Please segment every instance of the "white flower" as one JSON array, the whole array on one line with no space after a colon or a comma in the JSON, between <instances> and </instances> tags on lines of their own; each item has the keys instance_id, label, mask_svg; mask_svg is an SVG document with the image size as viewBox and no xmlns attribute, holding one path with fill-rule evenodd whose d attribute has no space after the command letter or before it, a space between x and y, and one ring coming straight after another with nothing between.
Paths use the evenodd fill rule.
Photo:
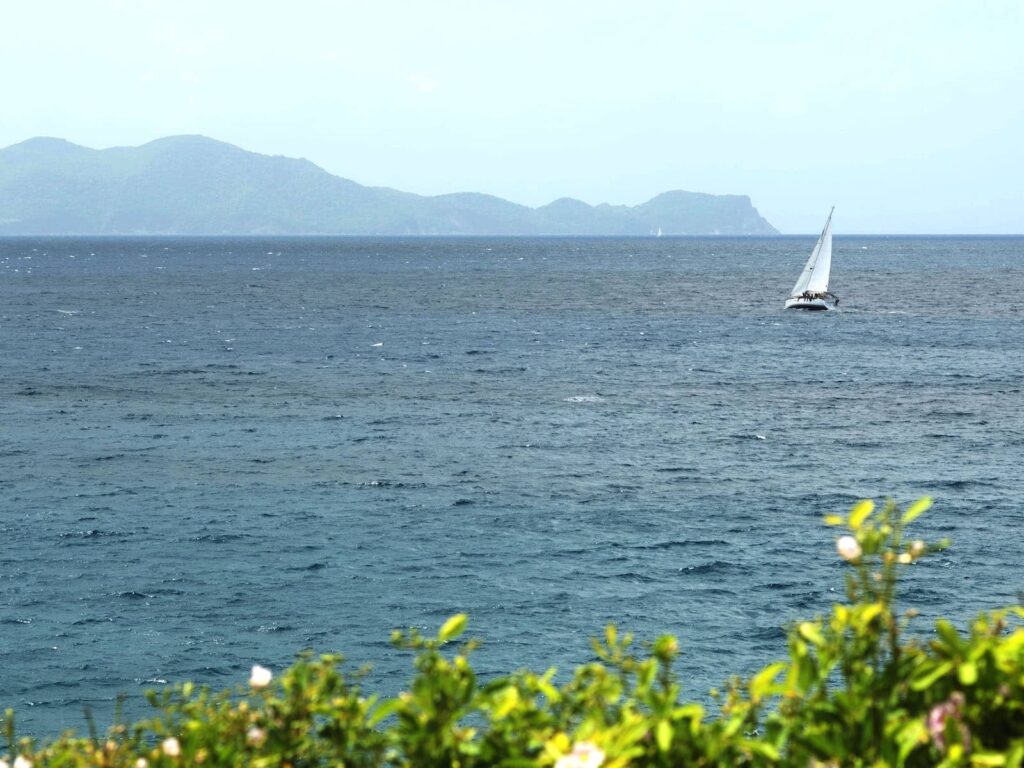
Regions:
<instances>
[{"instance_id":1,"label":"white flower","mask_svg":"<svg viewBox=\"0 0 1024 768\"><path fill-rule=\"evenodd\" d=\"M559 758L555 764L555 768L599 768L604 762L605 752L591 742L579 742L573 745L572 752Z\"/></svg>"},{"instance_id":2,"label":"white flower","mask_svg":"<svg viewBox=\"0 0 1024 768\"><path fill-rule=\"evenodd\" d=\"M249 728L246 734L246 739L249 744L256 747L260 746L265 742L267 735L265 730L255 726Z\"/></svg>"},{"instance_id":3,"label":"white flower","mask_svg":"<svg viewBox=\"0 0 1024 768\"><path fill-rule=\"evenodd\" d=\"M31 760L23 756L19 755L15 760L13 764L13 768L32 768L33 764Z\"/></svg>"},{"instance_id":4,"label":"white flower","mask_svg":"<svg viewBox=\"0 0 1024 768\"><path fill-rule=\"evenodd\" d=\"M266 687L270 682L272 678L272 671L259 665L254 665L252 668L249 683L252 688L259 689Z\"/></svg>"},{"instance_id":5,"label":"white flower","mask_svg":"<svg viewBox=\"0 0 1024 768\"><path fill-rule=\"evenodd\" d=\"M4 760L0 757L0 768L10 768L9 764Z\"/></svg>"},{"instance_id":6,"label":"white flower","mask_svg":"<svg viewBox=\"0 0 1024 768\"><path fill-rule=\"evenodd\" d=\"M146 758L140 756L134 764L134 768L148 768L148 762Z\"/></svg>"},{"instance_id":7,"label":"white flower","mask_svg":"<svg viewBox=\"0 0 1024 768\"><path fill-rule=\"evenodd\" d=\"M920 540L915 540L912 544L910 550L911 555L916 558L921 556L925 553L926 547L924 542Z\"/></svg>"},{"instance_id":8,"label":"white flower","mask_svg":"<svg viewBox=\"0 0 1024 768\"><path fill-rule=\"evenodd\" d=\"M900 564L911 564L913 561L913 556L908 552L904 552L899 555L897 559Z\"/></svg>"},{"instance_id":9,"label":"white flower","mask_svg":"<svg viewBox=\"0 0 1024 768\"><path fill-rule=\"evenodd\" d=\"M839 538L836 543L836 549L838 553L844 560L851 561L855 561L861 556L862 552L861 546L853 536L845 535Z\"/></svg>"},{"instance_id":10,"label":"white flower","mask_svg":"<svg viewBox=\"0 0 1024 768\"><path fill-rule=\"evenodd\" d=\"M166 756L175 758L181 755L181 747L177 738L173 737L169 737L164 739L161 745L161 749Z\"/></svg>"}]
</instances>

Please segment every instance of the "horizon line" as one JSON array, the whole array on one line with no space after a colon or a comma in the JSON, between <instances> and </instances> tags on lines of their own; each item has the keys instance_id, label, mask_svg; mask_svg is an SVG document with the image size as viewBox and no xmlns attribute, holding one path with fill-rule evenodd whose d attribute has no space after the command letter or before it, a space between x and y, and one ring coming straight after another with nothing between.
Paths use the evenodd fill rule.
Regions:
<instances>
[{"instance_id":1,"label":"horizon line","mask_svg":"<svg viewBox=\"0 0 1024 768\"><path fill-rule=\"evenodd\" d=\"M817 238L821 233L776 232L772 234L667 234L659 235L559 234L513 234L509 233L481 234L452 233L448 234L388 234L366 233L233 233L208 234L186 233L0 233L0 240L17 239L67 239L80 238L113 239L289 239L310 238L415 239L492 239L496 238L519 239L585 239L656 240L679 239L772 239L796 237ZM882 239L897 238L1002 238L1011 239L1024 238L1024 233L857 233L833 234L833 239L870 238Z\"/></svg>"}]
</instances>

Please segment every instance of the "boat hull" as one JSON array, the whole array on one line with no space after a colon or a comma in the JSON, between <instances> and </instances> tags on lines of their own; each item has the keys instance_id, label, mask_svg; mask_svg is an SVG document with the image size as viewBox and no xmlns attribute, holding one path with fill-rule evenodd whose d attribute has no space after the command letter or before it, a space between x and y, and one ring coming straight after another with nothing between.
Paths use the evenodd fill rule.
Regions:
<instances>
[{"instance_id":1,"label":"boat hull","mask_svg":"<svg viewBox=\"0 0 1024 768\"><path fill-rule=\"evenodd\" d=\"M784 306L788 309L799 309L811 311L824 311L834 309L836 305L836 301L832 299L795 297L787 299Z\"/></svg>"}]
</instances>

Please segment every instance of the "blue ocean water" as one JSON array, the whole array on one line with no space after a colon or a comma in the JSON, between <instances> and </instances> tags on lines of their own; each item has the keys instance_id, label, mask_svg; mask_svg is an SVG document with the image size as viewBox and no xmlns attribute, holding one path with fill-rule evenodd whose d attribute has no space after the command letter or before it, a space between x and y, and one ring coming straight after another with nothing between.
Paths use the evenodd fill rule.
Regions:
<instances>
[{"instance_id":1,"label":"blue ocean water","mask_svg":"<svg viewBox=\"0 0 1024 768\"><path fill-rule=\"evenodd\" d=\"M143 690L190 679L221 687L243 683L254 662L280 669L302 648L343 652L354 664L373 663L368 686L392 694L411 677L409 658L386 643L394 627L435 628L451 613L468 611L482 674L555 665L564 671L590 659L588 639L610 621L646 640L668 631L681 638L680 669L689 698L784 655L785 623L825 612L842 591L842 568L821 517L863 498L935 496L936 508L921 520L921 536L953 538L953 549L911 568L904 599L925 614L958 618L1015 601L1021 589L1023 472L1024 238L863 238L838 236L831 288L843 298L837 313L785 312L781 305L813 244L813 238L507 239L0 239L0 707L13 706L28 733L84 727L83 707L108 723L118 694L126 694L128 715L144 712Z\"/></svg>"}]
</instances>

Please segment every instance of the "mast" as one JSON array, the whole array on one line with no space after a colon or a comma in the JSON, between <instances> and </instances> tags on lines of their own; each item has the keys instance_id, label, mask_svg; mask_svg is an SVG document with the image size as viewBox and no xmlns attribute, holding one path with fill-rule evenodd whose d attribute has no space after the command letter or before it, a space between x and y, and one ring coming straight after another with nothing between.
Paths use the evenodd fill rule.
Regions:
<instances>
[{"instance_id":1,"label":"mast","mask_svg":"<svg viewBox=\"0 0 1024 768\"><path fill-rule=\"evenodd\" d=\"M834 210L833 205L816 246L817 256L814 264L805 290L816 292L827 292L830 277L832 246L831 221Z\"/></svg>"},{"instance_id":2,"label":"mast","mask_svg":"<svg viewBox=\"0 0 1024 768\"><path fill-rule=\"evenodd\" d=\"M834 211L833 205L820 235L816 242L811 254L792 291L790 296L798 296L807 291L816 292L827 292L831 265L832 238L831 233L831 221Z\"/></svg>"}]
</instances>

